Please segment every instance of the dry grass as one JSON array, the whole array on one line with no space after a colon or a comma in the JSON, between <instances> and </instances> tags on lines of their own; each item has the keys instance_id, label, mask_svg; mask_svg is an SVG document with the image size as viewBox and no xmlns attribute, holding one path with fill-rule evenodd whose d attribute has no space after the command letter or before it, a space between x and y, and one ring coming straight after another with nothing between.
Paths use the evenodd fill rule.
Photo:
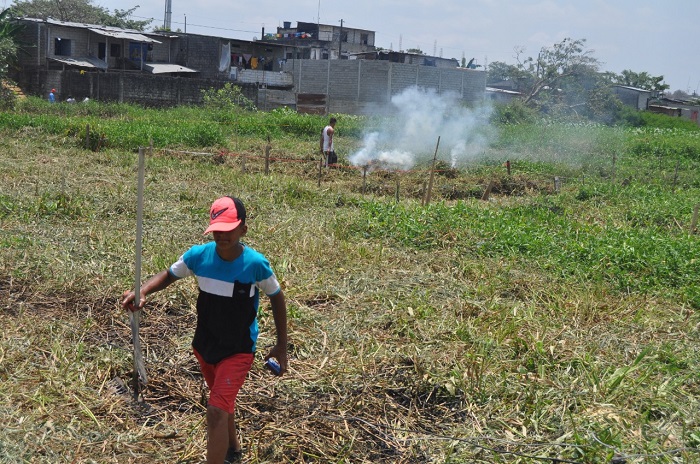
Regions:
<instances>
[{"instance_id":1,"label":"dry grass","mask_svg":"<svg viewBox=\"0 0 700 464\"><path fill-rule=\"evenodd\" d=\"M315 162L273 163L271 176L262 175L262 160L247 159L247 174L241 174L239 156L208 157L163 151L149 159L144 240L144 276L161 270L189 245L200 241L207 206L216 195L234 193L246 199L252 216L247 242L270 257L287 294L290 317L291 372L281 379L269 375L257 361L239 397L238 415L247 462L384 462L388 463L467 462L609 462L613 456L627 456L627 462L698 462L699 395L698 314L671 301L640 295L621 295L598 283L574 285L505 257L486 259L449 249L425 251L346 234L343 226L360 217L354 202L363 195L361 173L342 169L326 171L319 189ZM132 363L129 322L118 304L118 295L131 284L135 214L135 154L115 151L95 153L72 149L60 139L17 138L5 135L0 158L2 199L13 211L2 218L0 274L0 419L0 462L194 463L203 461L205 442L203 383L189 346L194 326L194 281L182 282L153 297L143 318L141 332L151 382L143 392L146 406L136 407L128 391ZM551 188L549 179L518 176L499 181L494 204L524 201ZM477 202L473 194L451 198L449 191L478 192L490 177L477 171L466 180L442 175L437 184L438 199ZM365 198L394 201L396 174L372 173ZM405 173L400 180L401 201L420 202L425 177L418 173ZM261 310L261 352L272 343L272 320L265 302ZM262 145L252 140L247 146L249 156L261 153Z\"/></svg>"}]
</instances>

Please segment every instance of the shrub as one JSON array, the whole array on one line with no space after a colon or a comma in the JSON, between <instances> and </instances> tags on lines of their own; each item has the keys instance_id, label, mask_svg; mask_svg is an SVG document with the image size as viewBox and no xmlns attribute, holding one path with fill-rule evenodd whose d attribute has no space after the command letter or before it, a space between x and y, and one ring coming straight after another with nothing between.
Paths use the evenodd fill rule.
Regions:
<instances>
[{"instance_id":1,"label":"shrub","mask_svg":"<svg viewBox=\"0 0 700 464\"><path fill-rule=\"evenodd\" d=\"M512 124L531 123L537 120L539 116L537 111L528 107L519 100L515 100L507 104L498 104L494 105L494 110L491 121L503 124Z\"/></svg>"},{"instance_id":2,"label":"shrub","mask_svg":"<svg viewBox=\"0 0 700 464\"><path fill-rule=\"evenodd\" d=\"M211 108L230 110L242 110L255 111L256 108L253 102L244 95L240 87L227 82L222 88L217 89L211 88L202 90L202 97L204 105Z\"/></svg>"}]
</instances>

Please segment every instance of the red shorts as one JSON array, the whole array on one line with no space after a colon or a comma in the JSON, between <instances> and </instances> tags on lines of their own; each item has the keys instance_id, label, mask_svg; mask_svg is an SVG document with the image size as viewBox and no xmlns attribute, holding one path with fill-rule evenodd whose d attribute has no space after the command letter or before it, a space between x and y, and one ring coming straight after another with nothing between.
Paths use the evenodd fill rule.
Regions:
<instances>
[{"instance_id":1,"label":"red shorts","mask_svg":"<svg viewBox=\"0 0 700 464\"><path fill-rule=\"evenodd\" d=\"M222 360L216 364L210 364L205 361L196 350L193 350L195 355L199 362L202 373L207 384L210 390L210 395L208 405L214 406L227 412L230 414L234 412L236 399L238 393L253 363L254 357L254 353L242 353L233 355Z\"/></svg>"}]
</instances>

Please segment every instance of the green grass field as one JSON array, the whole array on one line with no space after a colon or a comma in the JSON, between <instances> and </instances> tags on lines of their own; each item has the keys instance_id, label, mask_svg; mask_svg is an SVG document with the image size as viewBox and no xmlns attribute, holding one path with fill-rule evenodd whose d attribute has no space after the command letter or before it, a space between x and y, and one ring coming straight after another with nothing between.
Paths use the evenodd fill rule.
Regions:
<instances>
[{"instance_id":1,"label":"green grass field","mask_svg":"<svg viewBox=\"0 0 700 464\"><path fill-rule=\"evenodd\" d=\"M146 406L136 407L129 394L132 365L129 319L118 303L121 293L133 285L135 256L137 149L153 141L154 150L147 152L142 275L146 277L169 266L191 244L203 242L209 205L218 195L233 194L245 200L249 215L248 243L269 257L287 296L290 328L290 373L279 380L262 369L262 354L275 339L268 303L261 304L261 350L236 406L247 462L399 463L546 462L700 462L700 237L690 226L700 198L700 132L686 129L629 129L561 123L497 126L498 137L480 154L459 169L438 162L429 204L424 204L431 166L423 162L410 171L363 171L348 165L347 158L359 145L363 130L380 122L340 115L337 144L342 167L319 172L316 134L326 119L286 113L233 113L187 108L151 111L123 105L54 105L30 99L14 112L0 114L0 463L203 463L206 440L203 380L189 348L195 321L195 280L182 281L151 297L142 319L141 334L150 381L143 393ZM264 156L268 143L271 161L266 175ZM489 201L480 199L490 182Z\"/></svg>"}]
</instances>

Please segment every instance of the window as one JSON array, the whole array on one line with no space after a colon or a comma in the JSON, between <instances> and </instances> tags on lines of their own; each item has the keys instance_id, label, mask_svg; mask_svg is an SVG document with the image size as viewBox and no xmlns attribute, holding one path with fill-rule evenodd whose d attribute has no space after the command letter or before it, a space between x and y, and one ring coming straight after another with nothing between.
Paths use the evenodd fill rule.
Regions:
<instances>
[{"instance_id":1,"label":"window","mask_svg":"<svg viewBox=\"0 0 700 464\"><path fill-rule=\"evenodd\" d=\"M369 35L365 33L361 33L361 44L366 45L368 45L368 37Z\"/></svg>"},{"instance_id":2,"label":"window","mask_svg":"<svg viewBox=\"0 0 700 464\"><path fill-rule=\"evenodd\" d=\"M106 56L106 43L102 42L98 42L98 59L103 60L105 60Z\"/></svg>"},{"instance_id":3,"label":"window","mask_svg":"<svg viewBox=\"0 0 700 464\"><path fill-rule=\"evenodd\" d=\"M63 39L57 37L54 41L54 54L58 56L71 56L71 39Z\"/></svg>"},{"instance_id":4,"label":"window","mask_svg":"<svg viewBox=\"0 0 700 464\"><path fill-rule=\"evenodd\" d=\"M119 44L110 44L110 57L114 57L117 58L121 57L121 45Z\"/></svg>"},{"instance_id":5,"label":"window","mask_svg":"<svg viewBox=\"0 0 700 464\"><path fill-rule=\"evenodd\" d=\"M348 33L344 31L340 35L340 41L343 42L347 42L348 40Z\"/></svg>"}]
</instances>

